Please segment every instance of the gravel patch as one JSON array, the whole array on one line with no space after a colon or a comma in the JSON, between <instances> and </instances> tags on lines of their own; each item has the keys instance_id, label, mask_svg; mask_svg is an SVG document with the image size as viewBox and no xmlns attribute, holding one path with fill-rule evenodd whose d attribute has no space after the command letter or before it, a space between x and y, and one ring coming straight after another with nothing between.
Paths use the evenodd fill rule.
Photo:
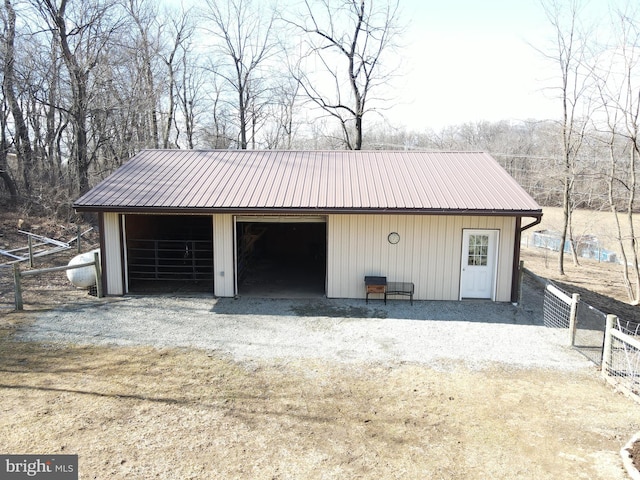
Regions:
<instances>
[{"instance_id":1,"label":"gravel patch","mask_svg":"<svg viewBox=\"0 0 640 480\"><path fill-rule=\"evenodd\" d=\"M576 351L564 345L566 333L544 328L537 312L502 303L484 301L438 302L416 301L412 307L406 300L393 300L386 305L379 301L319 299L297 300L244 298L234 299L214 299L210 297L132 296L123 298L93 299L38 314L35 321L21 331L18 338L42 342L107 345L199 348L230 356L237 361L301 359L305 358L344 362L413 362L443 367L452 361L461 361L471 368L479 368L497 362L525 368L531 367L570 370L592 368L592 364Z\"/></svg>"}]
</instances>

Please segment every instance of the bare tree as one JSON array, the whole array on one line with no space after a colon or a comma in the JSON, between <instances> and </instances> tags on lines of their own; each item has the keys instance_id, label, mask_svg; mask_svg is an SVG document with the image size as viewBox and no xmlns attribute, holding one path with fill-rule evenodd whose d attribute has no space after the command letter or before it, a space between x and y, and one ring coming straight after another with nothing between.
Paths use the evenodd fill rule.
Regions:
<instances>
[{"instance_id":1,"label":"bare tree","mask_svg":"<svg viewBox=\"0 0 640 480\"><path fill-rule=\"evenodd\" d=\"M117 27L118 23L109 17L113 4L110 0L93 2L72 2L61 0L58 5L51 0L44 0L36 4L56 36L56 40L60 42L61 53L68 75L71 96L68 111L73 129L72 163L75 167L76 183L76 192L83 193L89 189L89 170L91 159L88 150L88 127L89 101L91 93L89 90L91 73L106 57L108 46Z\"/></svg>"},{"instance_id":2,"label":"bare tree","mask_svg":"<svg viewBox=\"0 0 640 480\"><path fill-rule=\"evenodd\" d=\"M266 12L251 0L227 0L223 2L216 0L206 0L205 17L212 22L208 30L218 41L215 46L218 56L214 62L213 73L223 78L234 92L236 99L234 103L237 114L237 124L239 132L238 147L245 150L251 140L255 145L255 134L263 107L267 102L264 96L269 89L265 79L267 75L263 68L277 51L278 44L275 39L274 26L276 18L275 10Z\"/></svg>"},{"instance_id":3,"label":"bare tree","mask_svg":"<svg viewBox=\"0 0 640 480\"><path fill-rule=\"evenodd\" d=\"M9 147L6 136L7 130L7 119L8 115L6 105L3 98L3 100L0 104L1 108L0 115L0 175L9 193L10 197L10 203L15 206L18 201L18 191L17 186L9 170L8 160L9 152Z\"/></svg>"},{"instance_id":4,"label":"bare tree","mask_svg":"<svg viewBox=\"0 0 640 480\"><path fill-rule=\"evenodd\" d=\"M42 162L46 164L44 168L51 172L50 184L55 187L64 184L65 173L63 166L62 137L69 123L67 116L58 108L61 104L61 86L62 78L61 71L63 67L60 55L60 46L58 41L50 41L48 48L45 42L39 42L30 53L33 58L37 58L38 64L34 66L34 70L40 71L42 76L42 85L38 92L33 94L32 98L38 100L45 119L44 132L40 139L42 143L38 146ZM41 56L35 53L41 49Z\"/></svg>"},{"instance_id":5,"label":"bare tree","mask_svg":"<svg viewBox=\"0 0 640 480\"><path fill-rule=\"evenodd\" d=\"M554 29L556 39L553 51L543 54L558 66L560 83L557 88L562 107L561 134L562 149L561 154L562 162L561 169L563 219L558 260L558 272L564 276L564 247L568 236L574 263L578 262L571 231L571 217L574 207L573 195L576 173L577 159L584 140L585 130L588 124L588 111L584 111L584 101L587 96L591 69L588 60L587 35L579 30L579 16L581 9L581 0L572 0L565 2L558 0L543 0L542 5L548 20Z\"/></svg>"},{"instance_id":6,"label":"bare tree","mask_svg":"<svg viewBox=\"0 0 640 480\"><path fill-rule=\"evenodd\" d=\"M219 88L225 79L216 75L208 86L191 37L194 28L188 15L157 10L149 0L28 0L21 2L17 17L12 0L0 2L0 54L3 94L0 99L0 193L17 202L22 191L29 192L29 208L43 208L54 213L53 203L69 206L69 197L85 191L142 148L179 146L182 141L192 149L199 138L204 143L215 137L215 147L228 148L237 134L233 130L233 109L229 107L228 91ZM255 100L247 111L251 128L258 133L265 110ZM215 119L213 132L206 132L200 125L210 118ZM259 75L252 84L253 93L260 84Z\"/></svg>"},{"instance_id":7,"label":"bare tree","mask_svg":"<svg viewBox=\"0 0 640 480\"><path fill-rule=\"evenodd\" d=\"M203 107L204 100L203 95L204 86L203 71L200 67L192 61L188 51L188 46L182 46L183 51L181 57L181 76L177 88L177 101L182 114L184 125L187 148L192 149L195 147L196 137L196 126L200 111Z\"/></svg>"},{"instance_id":8,"label":"bare tree","mask_svg":"<svg viewBox=\"0 0 640 480\"><path fill-rule=\"evenodd\" d=\"M626 182L620 177L618 168L617 127L618 122L617 111L607 108L606 112L608 125L610 129L608 137L605 142L609 156L608 197L610 207L615 223L615 234L618 244L623 272L623 282L631 304L638 304L640 292L640 279L637 256L634 248L629 249L629 245L633 246L634 240L628 245L625 240L619 209L619 204L617 192L621 184L628 195L627 208L627 217L630 222L631 234L629 238L633 239L633 209L635 194L635 174L630 171L635 168L635 155L632 150L629 164L630 182ZM635 270L635 287L631 282L631 270ZM629 260L629 255L635 257L632 264Z\"/></svg>"},{"instance_id":9,"label":"bare tree","mask_svg":"<svg viewBox=\"0 0 640 480\"><path fill-rule=\"evenodd\" d=\"M33 153L27 123L16 93L15 62L16 13L10 0L4 0L4 7L6 12L4 38L3 91L5 97L9 105L15 128L15 144L25 189L27 193L31 193L31 173L33 166Z\"/></svg>"},{"instance_id":10,"label":"bare tree","mask_svg":"<svg viewBox=\"0 0 640 480\"><path fill-rule=\"evenodd\" d=\"M181 68L186 68L186 60L182 59L180 55L187 57L187 51L186 45L193 34L194 30L190 17L189 12L181 12L183 14L174 16L170 21L171 40L167 52L161 55L163 61L166 67L168 83L167 87L166 100L168 105L164 129L162 139L163 148L168 148L172 128L176 129L176 140L173 144L178 145L177 138L179 134L176 118L176 103L179 102L178 81L179 72ZM194 119L190 118L190 113L187 108L184 112L187 121ZM192 139L188 144L192 145Z\"/></svg>"},{"instance_id":11,"label":"bare tree","mask_svg":"<svg viewBox=\"0 0 640 480\"><path fill-rule=\"evenodd\" d=\"M271 124L265 136L266 148L271 149L279 149L277 148L291 149L293 145L294 131L296 127L294 121L294 112L299 96L299 84L293 77L286 77L281 80L278 86L274 88L274 93L270 109Z\"/></svg>"},{"instance_id":12,"label":"bare tree","mask_svg":"<svg viewBox=\"0 0 640 480\"><path fill-rule=\"evenodd\" d=\"M209 85L208 99L210 106L210 127L204 129L203 136L204 142L209 148L220 149L226 149L230 148L233 142L232 134L228 131L231 124L231 114L225 107L223 100L223 88L214 80L213 84Z\"/></svg>"},{"instance_id":13,"label":"bare tree","mask_svg":"<svg viewBox=\"0 0 640 480\"><path fill-rule=\"evenodd\" d=\"M156 83L155 61L158 56L161 26L158 21L158 11L157 4L148 0L126 0L125 7L128 15L133 22L135 35L134 43L129 46L133 49L134 57L140 64L140 77L142 81L142 96L146 109L145 115L147 115L150 122L150 135L153 147L158 149L160 141L158 111L159 95Z\"/></svg>"},{"instance_id":14,"label":"bare tree","mask_svg":"<svg viewBox=\"0 0 640 480\"><path fill-rule=\"evenodd\" d=\"M638 255L634 221L634 213L636 209L637 171L640 154L640 83L638 83L638 73L640 62L640 25L637 11L617 11L616 16L616 49L607 48L602 56L609 59L606 69L601 67L598 77L598 87L603 109L606 115L606 144L610 162L608 194L610 207L616 223L616 234L622 259L623 279L631 303L636 305L640 303L640 261ZM623 205L626 212L626 228L628 236L623 233L625 229L621 224L619 208Z\"/></svg>"},{"instance_id":15,"label":"bare tree","mask_svg":"<svg viewBox=\"0 0 640 480\"><path fill-rule=\"evenodd\" d=\"M339 122L345 146L349 149L360 150L363 143L363 119L365 114L373 108L369 105L375 103L371 93L388 82L390 74L388 66L384 64L384 54L390 52L400 31L398 15L398 0L388 0L384 2L366 2L362 0L341 0L334 2L327 0L304 0L304 11L298 20L287 21L304 35L307 50L302 54L319 65L326 78L309 73L310 69L296 76L308 98L327 114Z\"/></svg>"}]
</instances>

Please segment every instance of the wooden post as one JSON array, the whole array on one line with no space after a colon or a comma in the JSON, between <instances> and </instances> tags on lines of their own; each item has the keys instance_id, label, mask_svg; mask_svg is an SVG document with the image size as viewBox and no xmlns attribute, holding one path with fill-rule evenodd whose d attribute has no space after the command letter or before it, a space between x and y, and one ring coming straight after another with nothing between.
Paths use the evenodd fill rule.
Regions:
<instances>
[{"instance_id":1,"label":"wooden post","mask_svg":"<svg viewBox=\"0 0 640 480\"><path fill-rule=\"evenodd\" d=\"M611 331L615 328L615 324L617 321L618 317L614 315L609 314L606 318L605 338L604 341L603 355L601 365L601 370L603 377L607 378L611 360L612 342L612 335Z\"/></svg>"},{"instance_id":2,"label":"wooden post","mask_svg":"<svg viewBox=\"0 0 640 480\"><path fill-rule=\"evenodd\" d=\"M13 267L14 271L14 281L15 303L15 307L17 311L23 310L23 303L21 286L20 281L21 283L20 277L21 279L19 267L18 263L14 263Z\"/></svg>"},{"instance_id":3,"label":"wooden post","mask_svg":"<svg viewBox=\"0 0 640 480\"><path fill-rule=\"evenodd\" d=\"M34 266L33 247L32 244L32 236L28 234L28 246L29 264L30 268L33 268Z\"/></svg>"},{"instance_id":4,"label":"wooden post","mask_svg":"<svg viewBox=\"0 0 640 480\"><path fill-rule=\"evenodd\" d=\"M77 253L80 254L81 252L81 226L79 225L77 225Z\"/></svg>"},{"instance_id":5,"label":"wooden post","mask_svg":"<svg viewBox=\"0 0 640 480\"><path fill-rule=\"evenodd\" d=\"M518 277L519 275L518 284L518 294L517 303L520 304L522 303L522 292L523 288L522 286L523 282L524 270L524 261L520 260L519 264L519 268Z\"/></svg>"},{"instance_id":6,"label":"wooden post","mask_svg":"<svg viewBox=\"0 0 640 480\"><path fill-rule=\"evenodd\" d=\"M570 336L569 343L570 347L575 345L575 339L577 327L577 307L580 300L580 295L575 292L572 296L570 315L569 322L569 332Z\"/></svg>"},{"instance_id":7,"label":"wooden post","mask_svg":"<svg viewBox=\"0 0 640 480\"><path fill-rule=\"evenodd\" d=\"M102 274L100 260L100 256L98 252L94 252L94 264L96 279L96 293L98 298L103 298L102 279Z\"/></svg>"}]
</instances>

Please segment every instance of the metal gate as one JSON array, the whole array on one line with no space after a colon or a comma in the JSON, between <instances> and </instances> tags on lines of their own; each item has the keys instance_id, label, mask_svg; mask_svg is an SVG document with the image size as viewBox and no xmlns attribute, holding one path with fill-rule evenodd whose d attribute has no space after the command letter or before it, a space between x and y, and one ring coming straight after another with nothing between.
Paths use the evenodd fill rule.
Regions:
<instances>
[{"instance_id":1,"label":"metal gate","mask_svg":"<svg viewBox=\"0 0 640 480\"><path fill-rule=\"evenodd\" d=\"M196 281L211 280L213 276L213 256L212 241L204 240L158 240L128 239L128 274L130 280L167 280Z\"/></svg>"},{"instance_id":2,"label":"metal gate","mask_svg":"<svg viewBox=\"0 0 640 480\"><path fill-rule=\"evenodd\" d=\"M599 367L602 361L606 323L606 314L578 299L578 296L569 294L547 279L544 291L543 314L544 325L549 328L553 328L566 331L567 337L567 343L577 350Z\"/></svg>"},{"instance_id":3,"label":"metal gate","mask_svg":"<svg viewBox=\"0 0 640 480\"><path fill-rule=\"evenodd\" d=\"M578 304L578 309L573 346L596 365L600 366L602 362L602 357L606 325L606 314L584 302L580 301Z\"/></svg>"}]
</instances>

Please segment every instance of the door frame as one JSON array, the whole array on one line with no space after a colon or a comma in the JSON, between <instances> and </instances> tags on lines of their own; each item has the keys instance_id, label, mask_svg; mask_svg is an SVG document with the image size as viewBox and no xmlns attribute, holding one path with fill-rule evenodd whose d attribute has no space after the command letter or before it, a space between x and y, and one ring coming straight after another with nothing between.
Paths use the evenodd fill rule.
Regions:
<instances>
[{"instance_id":1,"label":"door frame","mask_svg":"<svg viewBox=\"0 0 640 480\"><path fill-rule=\"evenodd\" d=\"M238 246L237 223L321 223L325 224L325 236L324 240L327 257L329 248L328 237L329 220L328 215L305 215L301 214L283 215L256 214L254 215L247 214L245 215L233 215L232 220L233 263L234 279L234 295L239 296L238 251ZM328 261L325 257L325 276L324 284L325 297L328 287Z\"/></svg>"},{"instance_id":2,"label":"door frame","mask_svg":"<svg viewBox=\"0 0 640 480\"><path fill-rule=\"evenodd\" d=\"M475 298L473 297L463 297L463 281L464 271L468 257L468 236L472 234L489 234L490 240L489 247L493 256L493 264L490 269L492 277L489 297L478 297L478 299L489 299L495 302L497 287L498 262L500 239L500 229L495 229L463 228L462 231L461 245L459 295L459 300L466 298ZM493 248L491 248L491 238L493 238Z\"/></svg>"}]
</instances>

